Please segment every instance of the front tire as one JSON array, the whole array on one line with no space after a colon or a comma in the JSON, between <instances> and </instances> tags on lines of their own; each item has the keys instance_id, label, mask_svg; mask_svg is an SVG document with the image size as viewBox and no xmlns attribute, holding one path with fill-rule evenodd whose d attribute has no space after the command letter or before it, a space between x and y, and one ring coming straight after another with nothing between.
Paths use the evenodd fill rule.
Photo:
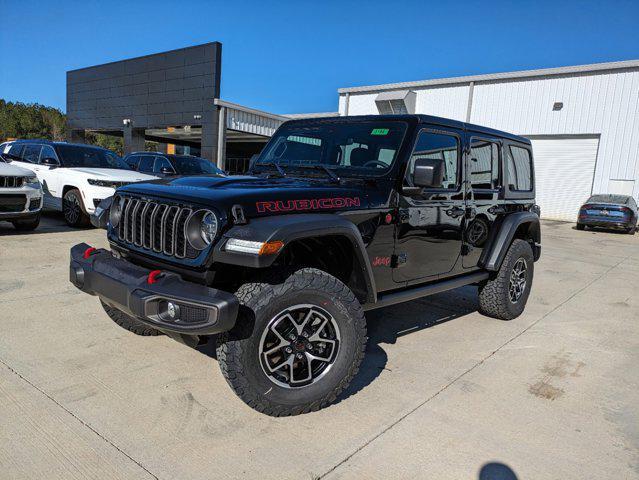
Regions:
<instances>
[{"instance_id":1,"label":"front tire","mask_svg":"<svg viewBox=\"0 0 639 480\"><path fill-rule=\"evenodd\" d=\"M88 226L90 222L89 216L86 212L79 189L70 189L65 194L63 198L63 212L66 223L70 226L75 228Z\"/></svg>"},{"instance_id":2,"label":"front tire","mask_svg":"<svg viewBox=\"0 0 639 480\"><path fill-rule=\"evenodd\" d=\"M532 248L526 240L514 239L495 277L481 284L479 290L479 311L483 314L495 318L505 320L511 320L517 317L523 312L532 287L534 272L534 260Z\"/></svg>"},{"instance_id":3,"label":"front tire","mask_svg":"<svg viewBox=\"0 0 639 480\"><path fill-rule=\"evenodd\" d=\"M350 289L335 277L318 269L304 268L283 279L243 284L236 293L241 305L236 327L218 337L217 356L223 374L230 386L242 400L257 411L273 416L295 415L318 410L332 403L349 384L357 372L363 357L367 339L365 319L361 305Z\"/></svg>"},{"instance_id":4,"label":"front tire","mask_svg":"<svg viewBox=\"0 0 639 480\"><path fill-rule=\"evenodd\" d=\"M140 336L154 336L161 335L161 332L148 326L132 317L117 309L108 305L101 300L101 304L106 313L114 322L122 328Z\"/></svg>"},{"instance_id":5,"label":"front tire","mask_svg":"<svg viewBox=\"0 0 639 480\"><path fill-rule=\"evenodd\" d=\"M577 223L576 225L576 229L581 231L585 230L585 225L580 223Z\"/></svg>"},{"instance_id":6,"label":"front tire","mask_svg":"<svg viewBox=\"0 0 639 480\"><path fill-rule=\"evenodd\" d=\"M19 231L32 231L36 229L39 225L40 221L40 215L38 212L37 216L32 219L26 220L16 220L12 221L14 228Z\"/></svg>"}]
</instances>

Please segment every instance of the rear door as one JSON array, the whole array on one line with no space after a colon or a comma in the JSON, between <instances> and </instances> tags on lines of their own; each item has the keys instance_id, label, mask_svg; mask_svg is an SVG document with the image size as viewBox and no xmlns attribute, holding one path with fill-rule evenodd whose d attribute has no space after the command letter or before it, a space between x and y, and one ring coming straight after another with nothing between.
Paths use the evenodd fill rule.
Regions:
<instances>
[{"instance_id":1,"label":"rear door","mask_svg":"<svg viewBox=\"0 0 639 480\"><path fill-rule=\"evenodd\" d=\"M465 269L473 268L477 266L495 219L503 207L502 182L502 143L500 139L468 132L469 150L466 156L467 186L468 190L463 265Z\"/></svg>"},{"instance_id":2,"label":"rear door","mask_svg":"<svg viewBox=\"0 0 639 480\"><path fill-rule=\"evenodd\" d=\"M405 186L413 186L411 181L415 160L419 158L430 158L443 159L445 166L444 180L441 188L424 189L418 196L399 195L399 222L396 235L393 276L394 282L423 282L451 272L456 266L462 250L465 204L462 177L463 169L462 156L463 132L447 128L443 129L439 128L423 128L418 134L406 171L404 182Z\"/></svg>"}]
</instances>

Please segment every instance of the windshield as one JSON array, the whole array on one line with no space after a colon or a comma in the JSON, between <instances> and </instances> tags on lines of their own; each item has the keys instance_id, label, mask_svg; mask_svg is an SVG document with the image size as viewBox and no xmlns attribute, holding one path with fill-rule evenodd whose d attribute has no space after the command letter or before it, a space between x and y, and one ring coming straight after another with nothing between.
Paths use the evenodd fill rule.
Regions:
<instances>
[{"instance_id":1,"label":"windshield","mask_svg":"<svg viewBox=\"0 0 639 480\"><path fill-rule=\"evenodd\" d=\"M312 167L320 165L324 167L336 170L342 175L379 175L387 172L395 160L407 127L406 123L397 121L364 121L351 123L333 122L326 122L311 124L299 124L283 125L275 134L256 162L256 166L278 165L286 170L290 167Z\"/></svg>"},{"instance_id":2,"label":"windshield","mask_svg":"<svg viewBox=\"0 0 639 480\"><path fill-rule=\"evenodd\" d=\"M95 168L120 169L132 170L120 157L114 153L106 150L95 148L72 145L56 145L56 149L63 166L72 168L76 167Z\"/></svg>"},{"instance_id":3,"label":"windshield","mask_svg":"<svg viewBox=\"0 0 639 480\"><path fill-rule=\"evenodd\" d=\"M171 161L177 172L181 175L219 174L224 174L224 172L216 167L215 167L213 163L207 160L197 157L183 156L185 157L171 157Z\"/></svg>"}]
</instances>

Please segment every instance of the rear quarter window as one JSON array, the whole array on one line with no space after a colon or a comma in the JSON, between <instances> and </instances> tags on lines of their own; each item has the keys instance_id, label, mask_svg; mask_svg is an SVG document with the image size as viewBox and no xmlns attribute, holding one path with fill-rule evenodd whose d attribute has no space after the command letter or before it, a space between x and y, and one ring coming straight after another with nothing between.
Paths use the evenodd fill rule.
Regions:
<instances>
[{"instance_id":1,"label":"rear quarter window","mask_svg":"<svg viewBox=\"0 0 639 480\"><path fill-rule=\"evenodd\" d=\"M507 182L509 190L514 191L532 191L533 187L533 179L532 158L530 150L519 146L511 145L505 149L506 153L506 160Z\"/></svg>"}]
</instances>

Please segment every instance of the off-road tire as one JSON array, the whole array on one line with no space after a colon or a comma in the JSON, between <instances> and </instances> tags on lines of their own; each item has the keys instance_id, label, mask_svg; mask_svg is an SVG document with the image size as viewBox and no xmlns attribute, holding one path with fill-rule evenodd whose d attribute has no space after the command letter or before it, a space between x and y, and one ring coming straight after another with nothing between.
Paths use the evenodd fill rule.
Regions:
<instances>
[{"instance_id":1,"label":"off-road tire","mask_svg":"<svg viewBox=\"0 0 639 480\"><path fill-rule=\"evenodd\" d=\"M334 402L340 393L346 388L357 373L364 354L367 338L364 312L358 300L350 289L338 279L323 271L312 268L304 268L287 275L281 275L242 285L235 293L240 302L240 312L234 329L218 336L217 356L223 376L238 396L253 409L271 416L285 416L301 414L321 409ZM260 363L259 346L264 330L280 311L298 304L316 305L330 313L338 325L340 332L340 344L337 356L327 372L318 380L310 385L292 389L279 386L267 377Z\"/></svg>"},{"instance_id":2,"label":"off-road tire","mask_svg":"<svg viewBox=\"0 0 639 480\"><path fill-rule=\"evenodd\" d=\"M68 225L75 228L88 226L90 224L90 220L85 208L80 191L77 189L70 189L65 194L63 198L63 212L64 218L67 224Z\"/></svg>"},{"instance_id":3,"label":"off-road tire","mask_svg":"<svg viewBox=\"0 0 639 480\"><path fill-rule=\"evenodd\" d=\"M36 229L39 225L40 221L40 214L36 214L38 215L34 218L29 220L16 220L12 221L14 228L19 231L32 231Z\"/></svg>"},{"instance_id":4,"label":"off-road tire","mask_svg":"<svg viewBox=\"0 0 639 480\"><path fill-rule=\"evenodd\" d=\"M520 239L515 239L510 246L499 270L494 277L480 284L479 291L479 311L483 314L495 318L505 320L511 320L519 316L524 309L531 290L534 273L534 260L532 248L527 241ZM512 302L509 295L509 284L511 273L515 265L520 258L524 259L527 267L526 276L526 286L521 296L516 302Z\"/></svg>"},{"instance_id":5,"label":"off-road tire","mask_svg":"<svg viewBox=\"0 0 639 480\"><path fill-rule=\"evenodd\" d=\"M576 225L576 229L581 231L585 230L585 225L580 223L577 223Z\"/></svg>"},{"instance_id":6,"label":"off-road tire","mask_svg":"<svg viewBox=\"0 0 639 480\"><path fill-rule=\"evenodd\" d=\"M139 336L155 336L163 334L160 331L152 328L119 310L108 305L101 301L102 306L109 317L119 326Z\"/></svg>"}]
</instances>

